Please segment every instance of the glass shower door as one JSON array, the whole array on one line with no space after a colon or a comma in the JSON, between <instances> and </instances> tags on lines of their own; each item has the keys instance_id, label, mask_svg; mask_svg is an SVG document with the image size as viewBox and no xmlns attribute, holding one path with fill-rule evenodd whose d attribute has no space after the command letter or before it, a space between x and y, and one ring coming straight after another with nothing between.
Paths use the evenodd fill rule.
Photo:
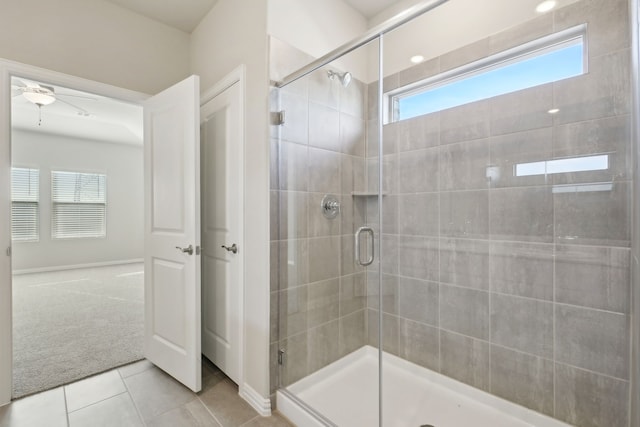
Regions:
<instances>
[{"instance_id":1,"label":"glass shower door","mask_svg":"<svg viewBox=\"0 0 640 427\"><path fill-rule=\"evenodd\" d=\"M370 54L378 48L371 43L274 92L272 103L277 105L276 111L283 111L284 123L274 127L272 153L272 217L278 222L272 225L272 311L279 314L272 331L272 358L277 363L276 372L280 390L330 425L377 425L378 389L378 372L377 353L369 344L375 334L367 327L370 321L377 322L369 308L367 289L370 272L379 263L373 240L379 229L374 213L378 198L377 188L378 176L377 144L371 134L377 129L377 111L370 110L372 86L368 83ZM274 39L272 48L283 58L300 57L300 53ZM360 383L366 394L358 393L358 399L354 399L352 384Z\"/></svg>"}]
</instances>

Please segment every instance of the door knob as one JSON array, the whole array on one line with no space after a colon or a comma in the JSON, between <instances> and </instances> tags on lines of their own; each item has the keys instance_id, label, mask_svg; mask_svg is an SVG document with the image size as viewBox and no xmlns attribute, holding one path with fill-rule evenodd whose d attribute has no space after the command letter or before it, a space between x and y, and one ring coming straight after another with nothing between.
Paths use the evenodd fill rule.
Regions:
<instances>
[{"instance_id":1,"label":"door knob","mask_svg":"<svg viewBox=\"0 0 640 427\"><path fill-rule=\"evenodd\" d=\"M235 255L238 251L238 248L236 244L234 242L234 244L229 247L229 246L224 245L220 246L230 252L234 253Z\"/></svg>"},{"instance_id":2,"label":"door knob","mask_svg":"<svg viewBox=\"0 0 640 427\"><path fill-rule=\"evenodd\" d=\"M190 245L186 248L182 248L178 246L176 246L176 249L180 250L181 252L186 253L190 255L192 255L194 251L193 247L194 246Z\"/></svg>"}]
</instances>

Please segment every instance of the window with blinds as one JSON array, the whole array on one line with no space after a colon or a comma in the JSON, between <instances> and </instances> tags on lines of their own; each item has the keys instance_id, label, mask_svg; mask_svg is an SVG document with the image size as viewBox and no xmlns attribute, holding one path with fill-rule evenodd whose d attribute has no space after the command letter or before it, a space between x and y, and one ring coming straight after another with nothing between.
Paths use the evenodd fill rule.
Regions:
<instances>
[{"instance_id":1,"label":"window with blinds","mask_svg":"<svg viewBox=\"0 0 640 427\"><path fill-rule=\"evenodd\" d=\"M106 175L100 174L59 171L52 171L52 238L57 239L106 237Z\"/></svg>"},{"instance_id":2,"label":"window with blinds","mask_svg":"<svg viewBox=\"0 0 640 427\"><path fill-rule=\"evenodd\" d=\"M17 241L39 241L39 170L27 168L12 168L11 180L11 214L12 240Z\"/></svg>"}]
</instances>

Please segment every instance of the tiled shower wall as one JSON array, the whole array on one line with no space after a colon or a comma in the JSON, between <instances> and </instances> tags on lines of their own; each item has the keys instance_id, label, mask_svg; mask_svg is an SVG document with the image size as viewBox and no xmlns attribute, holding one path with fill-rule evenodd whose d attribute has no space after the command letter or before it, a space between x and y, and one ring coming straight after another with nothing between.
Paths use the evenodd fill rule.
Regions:
<instances>
[{"instance_id":1,"label":"tiled shower wall","mask_svg":"<svg viewBox=\"0 0 640 427\"><path fill-rule=\"evenodd\" d=\"M353 235L355 228L364 225L364 202L352 198L352 191L365 189L365 101L366 85L354 78L348 87L343 87L337 79L330 80L326 72L333 67L326 67L272 94L272 111L285 110L285 124L272 126L271 227L271 330L272 392L278 384L277 350L285 349L285 362L280 371L280 383L286 386L365 345L366 299L366 279L364 269L356 267L353 256ZM325 194L335 195L341 203L341 213L332 221L322 216L321 201ZM273 37L270 43L272 62L302 55Z\"/></svg>"},{"instance_id":2,"label":"tiled shower wall","mask_svg":"<svg viewBox=\"0 0 640 427\"><path fill-rule=\"evenodd\" d=\"M384 79L385 91L437 74L547 34L587 22L588 74L384 126L384 180L382 256L383 282L383 348L389 352L496 395L577 426L628 426L629 404L629 316L632 171L630 57L628 5L626 0L585 0ZM515 164L581 156L604 153L610 157L608 170L532 176L514 176ZM378 292L377 273L368 271L368 344L377 345ZM366 218L375 225L376 201L370 201ZM369 128L376 128L377 110L369 108ZM369 86L369 106L375 106L376 82ZM608 191L594 191L591 183L612 183ZM547 113L552 107L561 110L555 115ZM376 146L369 133L369 146ZM375 157L368 164L377 168Z\"/></svg>"},{"instance_id":3,"label":"tiled shower wall","mask_svg":"<svg viewBox=\"0 0 640 427\"><path fill-rule=\"evenodd\" d=\"M562 29L588 23L588 73L581 76L384 126L383 273L384 348L391 353L504 398L578 426L628 426L629 381L629 325L632 162L630 80L630 44L627 0L584 0L384 79L386 91L431 76ZM284 126L272 126L271 230L272 389L277 387L277 350L287 349L279 383L286 386L365 344L377 344L377 272L355 268L352 253L353 230L366 222L377 229L377 198L352 197L352 191L376 191L376 83L366 86L357 81L346 89L326 77L326 68L274 93L273 111L286 110ZM515 164L607 153L609 170L522 177L513 176ZM325 192L338 195L344 208L337 220L329 221L320 216L320 201ZM301 55L272 38L272 62ZM582 191L591 183L612 183L611 191ZM553 107L561 110L554 116L547 112Z\"/></svg>"}]
</instances>

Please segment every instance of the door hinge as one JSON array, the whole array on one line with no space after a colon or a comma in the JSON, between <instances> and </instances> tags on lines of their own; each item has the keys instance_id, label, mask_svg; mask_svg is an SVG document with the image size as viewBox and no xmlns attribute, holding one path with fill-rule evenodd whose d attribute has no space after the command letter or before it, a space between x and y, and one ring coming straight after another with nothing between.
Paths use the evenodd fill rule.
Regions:
<instances>
[{"instance_id":1,"label":"door hinge","mask_svg":"<svg viewBox=\"0 0 640 427\"><path fill-rule=\"evenodd\" d=\"M285 111L283 110L276 113L276 124L279 125L284 125L285 123Z\"/></svg>"},{"instance_id":2,"label":"door hinge","mask_svg":"<svg viewBox=\"0 0 640 427\"><path fill-rule=\"evenodd\" d=\"M279 349L278 352L278 363L279 365L283 365L285 362L285 354L286 350L284 349Z\"/></svg>"},{"instance_id":3,"label":"door hinge","mask_svg":"<svg viewBox=\"0 0 640 427\"><path fill-rule=\"evenodd\" d=\"M6 251L6 255L10 257L12 254L11 246L10 246L8 247L7 247Z\"/></svg>"}]
</instances>

